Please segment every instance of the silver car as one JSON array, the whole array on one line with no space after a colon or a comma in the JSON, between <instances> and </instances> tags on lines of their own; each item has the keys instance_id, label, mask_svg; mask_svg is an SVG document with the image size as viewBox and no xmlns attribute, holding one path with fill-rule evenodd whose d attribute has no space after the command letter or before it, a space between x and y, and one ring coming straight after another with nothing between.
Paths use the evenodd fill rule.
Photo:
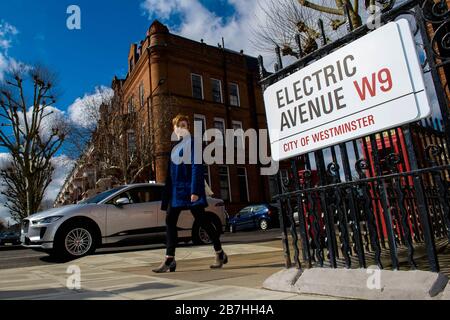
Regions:
<instances>
[{"instance_id":1,"label":"silver car","mask_svg":"<svg viewBox=\"0 0 450 320\"><path fill-rule=\"evenodd\" d=\"M120 186L98 194L90 198L74 204L52 209L34 214L23 220L21 234L21 242L23 246L45 251L59 257L76 258L93 253L99 246L116 243L126 240L156 237L160 238L165 235L165 222L166 212L160 209L163 189L164 185L156 183L145 183ZM187 240L191 238L194 244L210 243L210 239L204 229L195 222L191 213L187 210L182 212L177 225L179 238ZM227 219L227 215L223 200L208 197L208 206L205 210L211 224L223 234Z\"/></svg>"}]
</instances>

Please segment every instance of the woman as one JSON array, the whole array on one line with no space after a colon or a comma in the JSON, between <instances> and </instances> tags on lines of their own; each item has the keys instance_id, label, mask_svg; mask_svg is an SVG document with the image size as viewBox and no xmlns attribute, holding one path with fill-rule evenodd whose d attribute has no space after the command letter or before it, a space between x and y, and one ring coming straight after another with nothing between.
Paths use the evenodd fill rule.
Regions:
<instances>
[{"instance_id":1,"label":"woman","mask_svg":"<svg viewBox=\"0 0 450 320\"><path fill-rule=\"evenodd\" d=\"M209 267L214 268L220 268L228 262L228 258L222 249L220 238L220 234L206 218L204 209L208 206L205 193L204 172L204 168L202 163L194 163L194 142L189 132L189 119L187 116L178 114L172 121L174 132L178 138L178 142L172 149L165 186L161 208L162 210L166 210L166 255L165 259L160 266L152 271L158 273L176 271L175 250L177 243L177 222L181 211L189 209L193 215L196 222L202 226L212 241L216 254L215 262ZM190 151L191 155L182 155L186 150ZM190 161L185 162L184 159L189 156ZM200 152L203 150L195 150Z\"/></svg>"}]
</instances>

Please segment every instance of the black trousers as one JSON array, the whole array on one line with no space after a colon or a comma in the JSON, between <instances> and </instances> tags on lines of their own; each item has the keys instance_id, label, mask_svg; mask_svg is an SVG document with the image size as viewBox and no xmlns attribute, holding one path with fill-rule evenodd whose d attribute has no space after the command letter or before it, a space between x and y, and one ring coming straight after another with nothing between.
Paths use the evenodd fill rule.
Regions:
<instances>
[{"instance_id":1,"label":"black trousers","mask_svg":"<svg viewBox=\"0 0 450 320\"><path fill-rule=\"evenodd\" d=\"M177 245L178 239L177 225L178 219L180 214L183 209L181 208L173 207L169 206L166 213L166 235L167 239L166 248L166 256L175 256L175 250ZM198 224L205 230L212 242L215 250L218 251L222 250L220 239L220 230L216 230L213 226L210 221L206 219L205 211L203 207L199 206L195 206L189 209L194 217L196 223Z\"/></svg>"}]
</instances>

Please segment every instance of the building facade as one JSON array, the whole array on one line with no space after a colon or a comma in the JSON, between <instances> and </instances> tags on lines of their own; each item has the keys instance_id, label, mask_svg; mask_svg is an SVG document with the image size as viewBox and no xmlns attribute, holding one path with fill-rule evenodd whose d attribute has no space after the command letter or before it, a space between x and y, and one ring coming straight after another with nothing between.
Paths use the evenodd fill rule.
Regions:
<instances>
[{"instance_id":1,"label":"building facade","mask_svg":"<svg viewBox=\"0 0 450 320\"><path fill-rule=\"evenodd\" d=\"M116 183L125 183L147 181L164 182L167 172L167 166L170 154L172 127L171 120L178 112L189 116L192 129L196 120L201 124L203 130L213 128L223 132L227 129L267 129L262 90L259 84L259 72L257 59L244 54L226 49L221 45L213 46L181 37L170 33L167 27L155 20L148 30L145 39L138 44L132 44L128 54L128 72L125 79L114 78L112 84L115 94L112 103L108 106L102 106L101 117L97 131L93 137L92 148L98 151L106 147L113 148L113 152L128 156L136 154L136 164L128 163L128 169L135 169L128 177L119 171L127 170L126 166L115 166L118 171L110 170L107 175L99 169L94 179L109 179L110 184L104 184L103 188L112 186ZM225 154L231 150L223 149L223 164L213 164L206 166L205 179L216 196L225 200L228 211L232 214L247 204L269 201L270 195L269 178L261 175L259 164L248 164L248 154L249 140L243 138L247 158L244 164L225 164ZM102 118L116 117L120 120L113 125L120 128L119 132L106 133L102 126ZM74 198L67 194L68 186L64 186L56 203L66 203ZM119 136L124 145L123 149L103 139L107 135ZM227 145L224 138L221 143Z\"/></svg>"}]
</instances>

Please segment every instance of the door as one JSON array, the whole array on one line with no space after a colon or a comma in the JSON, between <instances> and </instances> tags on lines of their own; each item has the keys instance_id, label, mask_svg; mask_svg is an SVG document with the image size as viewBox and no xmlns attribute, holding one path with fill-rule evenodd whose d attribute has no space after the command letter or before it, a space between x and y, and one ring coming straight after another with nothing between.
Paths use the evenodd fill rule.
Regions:
<instances>
[{"instance_id":1,"label":"door","mask_svg":"<svg viewBox=\"0 0 450 320\"><path fill-rule=\"evenodd\" d=\"M263 207L265 206L254 206L256 207L252 207L251 214L250 212L249 222L253 228L259 228L259 219L263 216L265 208Z\"/></svg>"},{"instance_id":2,"label":"door","mask_svg":"<svg viewBox=\"0 0 450 320\"><path fill-rule=\"evenodd\" d=\"M239 229L244 229L251 228L252 226L251 220L252 208L250 207L245 207L239 212L240 216L238 219L238 223L237 225Z\"/></svg>"},{"instance_id":3,"label":"door","mask_svg":"<svg viewBox=\"0 0 450 320\"><path fill-rule=\"evenodd\" d=\"M113 242L128 238L134 238L145 237L161 231L158 225L158 215L160 203L160 199L155 199L155 195L150 188L144 187L138 187L124 191L107 203L107 211L106 242ZM129 204L116 205L116 201L121 198L128 198Z\"/></svg>"}]
</instances>

